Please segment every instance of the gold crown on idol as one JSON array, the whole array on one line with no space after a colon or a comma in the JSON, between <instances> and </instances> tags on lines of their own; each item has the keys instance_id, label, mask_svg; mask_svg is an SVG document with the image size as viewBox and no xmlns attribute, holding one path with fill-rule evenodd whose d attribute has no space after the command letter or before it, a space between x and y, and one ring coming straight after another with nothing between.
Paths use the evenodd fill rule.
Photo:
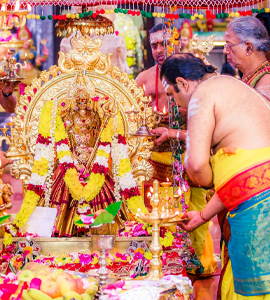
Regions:
<instances>
[{"instance_id":1,"label":"gold crown on idol","mask_svg":"<svg viewBox=\"0 0 270 300\"><path fill-rule=\"evenodd\" d=\"M74 96L74 98L77 100L75 101L82 99L87 99L91 98L91 96L88 90L85 76L82 72L78 74L76 78L76 90Z\"/></svg>"},{"instance_id":2,"label":"gold crown on idol","mask_svg":"<svg viewBox=\"0 0 270 300\"><path fill-rule=\"evenodd\" d=\"M80 88L78 88L74 96L75 96L76 101L78 101L82 99L87 99L87 100L91 99L91 97L89 93L86 88L82 87Z\"/></svg>"}]
</instances>

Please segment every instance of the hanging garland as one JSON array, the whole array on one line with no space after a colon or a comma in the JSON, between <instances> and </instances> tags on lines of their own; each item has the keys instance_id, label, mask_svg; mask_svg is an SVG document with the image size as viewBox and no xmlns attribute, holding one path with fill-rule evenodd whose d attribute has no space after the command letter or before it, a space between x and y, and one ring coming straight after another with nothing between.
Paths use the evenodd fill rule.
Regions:
<instances>
[{"instance_id":1,"label":"hanging garland","mask_svg":"<svg viewBox=\"0 0 270 300\"><path fill-rule=\"evenodd\" d=\"M135 215L139 207L142 212L148 212L145 206L131 171L131 164L128 155L128 150L124 133L123 122L119 113L115 118L110 118L107 125L103 128L91 174L88 182L84 185L79 179L80 175L76 168L76 163L73 159L68 142L68 136L65 129L64 123L60 115L60 110L57 110L54 119L54 109L57 108L57 101L52 100L45 104L41 112L38 136L36 144L35 155L30 181L20 210L17 214L14 223L5 226L5 245L11 244L13 237L17 235L19 230L26 224L30 216L33 212L44 192L50 195L52 183L50 180L54 170L50 163L56 148L59 165L61 171L64 175L64 180L73 199L78 201L77 209L74 218L74 222L80 219L80 214L91 214L90 203L99 193L105 181L105 177L109 169L108 159L112 151L113 164L117 164L114 179L121 190L120 195L124 197L130 211ZM116 140L115 149L111 147L113 140ZM117 125L117 130L114 130L114 121Z\"/></svg>"},{"instance_id":2,"label":"hanging garland","mask_svg":"<svg viewBox=\"0 0 270 300\"><path fill-rule=\"evenodd\" d=\"M259 13L263 12L270 13L270 8L266 8L258 9L254 8L250 10L241 11L243 10L220 13L213 14L210 10L206 10L205 16L203 13L199 13L195 12L194 14L186 13L170 13L148 12L144 10L133 10L121 8L117 8L110 10L105 10L103 9L99 10L73 14L72 13L68 13L64 15L48 15L47 18L50 20L65 20L69 18L74 19L80 19L89 16L95 18L100 14L108 14L121 13L133 16L138 16L142 15L144 17L149 18L153 18L153 17L169 19L173 20L181 19L189 19L194 22L197 19L203 19L204 17L207 19L219 19L231 17L231 18L235 18L243 16L250 16L254 13ZM25 17L28 19L35 19L44 21L46 19L46 16L37 14L30 14Z\"/></svg>"}]
</instances>

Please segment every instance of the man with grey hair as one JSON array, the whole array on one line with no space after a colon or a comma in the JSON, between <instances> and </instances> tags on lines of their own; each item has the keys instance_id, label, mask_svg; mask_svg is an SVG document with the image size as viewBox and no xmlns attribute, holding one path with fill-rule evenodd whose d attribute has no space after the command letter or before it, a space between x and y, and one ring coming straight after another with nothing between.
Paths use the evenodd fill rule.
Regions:
<instances>
[{"instance_id":1,"label":"man with grey hair","mask_svg":"<svg viewBox=\"0 0 270 300\"><path fill-rule=\"evenodd\" d=\"M234 20L228 25L225 35L225 43L223 53L227 55L227 61L234 67L238 68L243 74L242 80L248 85L255 88L257 90L268 100L270 100L270 64L266 58L266 54L269 50L269 46L270 44L268 32L264 25L257 19L253 17L242 17ZM222 263L223 267L221 273L217 300L226 298L230 299L234 299L233 279L227 245L231 236L229 223L226 217L228 211L224 209L218 216L222 234Z\"/></svg>"},{"instance_id":2,"label":"man with grey hair","mask_svg":"<svg viewBox=\"0 0 270 300\"><path fill-rule=\"evenodd\" d=\"M238 68L243 74L243 81L252 87L254 87L270 101L270 64L267 60L266 55L269 49L270 42L267 30L263 24L257 19L253 17L242 17L234 20L228 25L225 35L225 43L223 53L227 55L227 60L234 67Z\"/></svg>"}]
</instances>

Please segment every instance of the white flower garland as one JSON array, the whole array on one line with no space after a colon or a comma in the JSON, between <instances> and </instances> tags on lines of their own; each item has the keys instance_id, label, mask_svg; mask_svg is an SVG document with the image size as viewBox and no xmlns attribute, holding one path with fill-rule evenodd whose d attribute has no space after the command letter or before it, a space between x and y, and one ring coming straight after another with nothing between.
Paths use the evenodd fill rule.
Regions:
<instances>
[{"instance_id":1,"label":"white flower garland","mask_svg":"<svg viewBox=\"0 0 270 300\"><path fill-rule=\"evenodd\" d=\"M57 108L58 103L57 99L53 99L53 105L51 119L50 126L50 130L51 142L48 147L49 153L48 166L48 170L46 183L45 200L45 207L49 207L50 205L50 198L52 189L53 181L52 177L53 175L55 159L55 151L54 147L55 143L55 134L56 118L57 112L58 106Z\"/></svg>"},{"instance_id":2,"label":"white flower garland","mask_svg":"<svg viewBox=\"0 0 270 300\"><path fill-rule=\"evenodd\" d=\"M118 115L116 115L114 119L113 127L114 131L114 134L112 138L112 145L111 143L112 149L111 153L112 159L112 170L114 182L114 195L117 202L121 201L120 189L119 182L118 174L119 172L119 161L120 163L118 152L117 153L118 145Z\"/></svg>"}]
</instances>

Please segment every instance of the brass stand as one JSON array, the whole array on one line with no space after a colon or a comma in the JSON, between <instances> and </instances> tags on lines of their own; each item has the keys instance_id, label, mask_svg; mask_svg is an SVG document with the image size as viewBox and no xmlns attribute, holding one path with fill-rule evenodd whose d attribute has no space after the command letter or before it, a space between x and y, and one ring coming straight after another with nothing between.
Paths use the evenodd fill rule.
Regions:
<instances>
[{"instance_id":1,"label":"brass stand","mask_svg":"<svg viewBox=\"0 0 270 300\"><path fill-rule=\"evenodd\" d=\"M164 187L165 195L164 201L165 207L165 212L168 216L171 213L171 211L170 213L171 207L169 201L170 198L168 192L169 187L172 185L172 182L166 181L168 182L163 182L162 181L161 186Z\"/></svg>"},{"instance_id":2,"label":"brass stand","mask_svg":"<svg viewBox=\"0 0 270 300\"><path fill-rule=\"evenodd\" d=\"M97 272L99 275L100 282L99 283L99 289L95 297L95 299L99 299L100 296L104 294L103 290L103 286L106 284L106 280L108 273L108 271L106 267L106 251L110 250L113 248L115 236L113 235L92 235L93 249L96 249L101 251L100 262L99 260L100 267L98 271Z\"/></svg>"},{"instance_id":3,"label":"brass stand","mask_svg":"<svg viewBox=\"0 0 270 300\"><path fill-rule=\"evenodd\" d=\"M167 223L171 219L177 216L179 214L170 215L165 212L160 212L159 209L160 202L159 195L159 183L156 179L153 184L154 190L153 197L152 195L151 202L152 208L153 208L151 213L146 214L139 212L135 215L140 219L144 221L144 222L152 224L152 240L151 244L149 248L152 254L152 258L150 261L150 269L149 273L145 279L152 280L160 280L164 276L161 270L162 266L162 263L160 259L160 254L162 250L162 247L160 243L160 226L163 226L163 223Z\"/></svg>"},{"instance_id":4,"label":"brass stand","mask_svg":"<svg viewBox=\"0 0 270 300\"><path fill-rule=\"evenodd\" d=\"M25 77L20 77L17 75L17 71L26 67L27 63L26 60L27 54L24 55L26 56L22 59L23 63L23 64L17 62L15 58L11 56L16 52L13 50L8 50L7 53L8 54L6 58L5 56L4 58L7 64L2 66L1 67L0 69L2 69L8 74L5 76L0 78L0 84L8 85L13 84L11 85L17 86L24 78Z\"/></svg>"},{"instance_id":5,"label":"brass stand","mask_svg":"<svg viewBox=\"0 0 270 300\"><path fill-rule=\"evenodd\" d=\"M15 124L16 123L12 121L8 123L5 123L10 127L11 133L10 137L9 135L8 137L7 132L8 128L4 127L5 128L0 128L4 135L0 137L0 146L4 140L6 141L7 145L10 145L6 156L8 158L14 159L27 158L29 155L29 153L21 148L25 147L26 148L25 142L22 138L22 133L23 129L20 127L14 128Z\"/></svg>"},{"instance_id":6,"label":"brass stand","mask_svg":"<svg viewBox=\"0 0 270 300\"><path fill-rule=\"evenodd\" d=\"M152 115L147 117L146 114L146 110L150 102L150 100L146 98L146 99L141 102L144 104L143 114L142 117L139 113L139 110L135 110L134 107L131 110L124 112L129 115L129 120L135 120L140 124L141 124L139 128L136 132L137 133L130 133L131 136L138 137L154 137L158 136L151 133L147 125L150 123L157 124L160 122L161 118L162 117L158 116L156 118Z\"/></svg>"}]
</instances>

